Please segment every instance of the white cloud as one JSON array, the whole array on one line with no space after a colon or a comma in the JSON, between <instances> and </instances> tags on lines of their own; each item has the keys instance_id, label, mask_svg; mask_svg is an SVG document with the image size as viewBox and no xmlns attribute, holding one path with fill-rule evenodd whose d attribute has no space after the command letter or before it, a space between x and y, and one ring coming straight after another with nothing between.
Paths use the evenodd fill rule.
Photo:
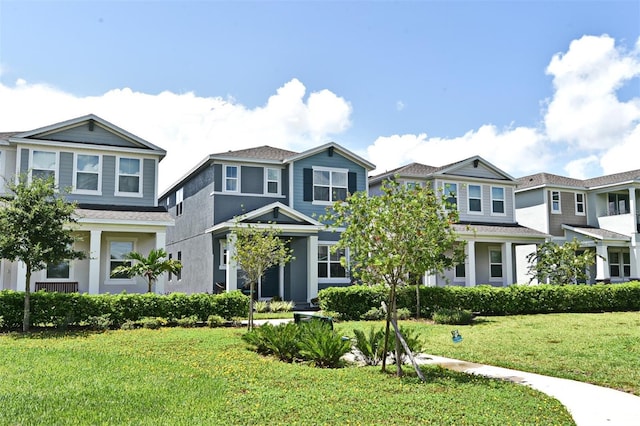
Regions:
<instances>
[{"instance_id":1,"label":"white cloud","mask_svg":"<svg viewBox=\"0 0 640 426\"><path fill-rule=\"evenodd\" d=\"M0 131L24 131L92 113L168 151L168 155L160 164L159 186L161 190L176 180L208 154L268 144L277 147L293 149L305 149L327 140L329 135L341 132L350 127L351 104L327 90L310 93L305 102L306 87L294 78L278 89L261 108L249 109L233 100L218 97L202 98L192 93L176 94L168 91L153 95L133 91L127 88L112 90L100 96L88 97L77 97L43 84L30 84L20 79L13 88L0 84Z\"/></svg>"},{"instance_id":2,"label":"white cloud","mask_svg":"<svg viewBox=\"0 0 640 426\"><path fill-rule=\"evenodd\" d=\"M599 158L594 155L590 155L590 156L570 161L564 168L564 170L568 176L578 179L585 179L591 176L587 172L588 170L599 167Z\"/></svg>"}]
</instances>

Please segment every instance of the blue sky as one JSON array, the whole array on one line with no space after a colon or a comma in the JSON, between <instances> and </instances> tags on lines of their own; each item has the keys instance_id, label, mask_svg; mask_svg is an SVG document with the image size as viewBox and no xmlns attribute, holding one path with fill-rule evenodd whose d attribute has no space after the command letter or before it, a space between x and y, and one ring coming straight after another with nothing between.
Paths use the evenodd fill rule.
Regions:
<instances>
[{"instance_id":1,"label":"blue sky","mask_svg":"<svg viewBox=\"0 0 640 426\"><path fill-rule=\"evenodd\" d=\"M266 144L300 151L332 139L378 165L377 173L413 161L437 166L478 154L515 177L542 171L583 178L637 168L640 139L640 1L480 1L344 2L94 1L0 1L0 131L28 130L92 112L169 151L161 165L160 188L168 186L207 154Z\"/></svg>"}]
</instances>

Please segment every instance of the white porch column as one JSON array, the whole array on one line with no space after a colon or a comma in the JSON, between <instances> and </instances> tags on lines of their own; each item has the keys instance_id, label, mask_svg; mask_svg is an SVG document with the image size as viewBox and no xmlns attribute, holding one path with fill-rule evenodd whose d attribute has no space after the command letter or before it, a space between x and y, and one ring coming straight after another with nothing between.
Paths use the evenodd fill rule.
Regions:
<instances>
[{"instance_id":1,"label":"white porch column","mask_svg":"<svg viewBox=\"0 0 640 426\"><path fill-rule=\"evenodd\" d=\"M630 232L632 235L638 232L638 212L636 198L636 191L633 187L629 189L629 203L630 213L632 217L633 228Z\"/></svg>"},{"instance_id":2,"label":"white porch column","mask_svg":"<svg viewBox=\"0 0 640 426\"><path fill-rule=\"evenodd\" d=\"M471 287L476 285L476 272L475 245L475 241L468 241L466 245L466 258L465 262L467 267L466 268L466 272L465 287Z\"/></svg>"},{"instance_id":3,"label":"white porch column","mask_svg":"<svg viewBox=\"0 0 640 426\"><path fill-rule=\"evenodd\" d=\"M155 293L160 294L165 294L165 287L167 276L168 275L163 273L157 278L155 288ZM161 249L165 249L166 243L166 232L156 232L156 248L157 250Z\"/></svg>"},{"instance_id":4,"label":"white porch column","mask_svg":"<svg viewBox=\"0 0 640 426\"><path fill-rule=\"evenodd\" d=\"M604 243L600 243L596 245L596 282L602 282L610 279L610 275L608 259L607 247Z\"/></svg>"},{"instance_id":5,"label":"white porch column","mask_svg":"<svg viewBox=\"0 0 640 426\"><path fill-rule=\"evenodd\" d=\"M281 300L285 300L284 283L285 265L279 265L279 290L278 295L283 299Z\"/></svg>"},{"instance_id":6,"label":"white porch column","mask_svg":"<svg viewBox=\"0 0 640 426\"><path fill-rule=\"evenodd\" d=\"M236 234L230 233L227 237L227 255L226 278L226 291L230 292L238 289L237 284L237 261L235 260L236 254Z\"/></svg>"},{"instance_id":7,"label":"white porch column","mask_svg":"<svg viewBox=\"0 0 640 426\"><path fill-rule=\"evenodd\" d=\"M318 293L318 268L317 264L318 260L318 235L312 235L307 238L307 301L310 303L313 298L317 297Z\"/></svg>"},{"instance_id":8,"label":"white porch column","mask_svg":"<svg viewBox=\"0 0 640 426\"><path fill-rule=\"evenodd\" d=\"M101 238L102 230L90 230L90 249L89 272L89 286L88 290L89 294L99 294L100 273L101 255Z\"/></svg>"},{"instance_id":9,"label":"white porch column","mask_svg":"<svg viewBox=\"0 0 640 426\"><path fill-rule=\"evenodd\" d=\"M26 267L24 263L18 260L17 265L17 269L16 274L17 272L16 283L16 290L19 291L25 291L26 289Z\"/></svg>"},{"instance_id":10,"label":"white porch column","mask_svg":"<svg viewBox=\"0 0 640 426\"><path fill-rule=\"evenodd\" d=\"M505 278L506 282L504 284L507 286L514 284L513 273L513 261L512 242L504 242L504 257L503 268L505 268L506 272Z\"/></svg>"}]
</instances>

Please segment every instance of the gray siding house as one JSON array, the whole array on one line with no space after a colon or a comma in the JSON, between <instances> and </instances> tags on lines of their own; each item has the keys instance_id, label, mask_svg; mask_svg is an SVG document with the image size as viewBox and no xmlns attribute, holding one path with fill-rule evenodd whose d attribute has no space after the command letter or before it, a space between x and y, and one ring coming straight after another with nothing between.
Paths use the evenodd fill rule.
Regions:
<instances>
[{"instance_id":1,"label":"gray siding house","mask_svg":"<svg viewBox=\"0 0 640 426\"><path fill-rule=\"evenodd\" d=\"M523 177L518 179L519 185L516 191L516 214L519 222L532 228L551 235L552 240L560 244L566 241L579 240L584 250L593 250L598 254L595 265L590 272L589 282L621 282L640 279L640 212L637 207L637 201L640 197L640 170L630 171L583 180L575 179L548 173L540 173Z\"/></svg>"},{"instance_id":2,"label":"gray siding house","mask_svg":"<svg viewBox=\"0 0 640 426\"><path fill-rule=\"evenodd\" d=\"M395 180L400 184L410 186L428 186L448 198L449 203L456 205L459 215L459 222L453 226L460 239L460 243L465 245L466 262L442 274L425 276L425 284L441 286L448 285L471 286L486 284L497 286L506 286L519 282L528 282L528 269L522 261L520 248L543 243L548 238L544 232L523 226L516 222L514 197L517 181L506 173L477 155L458 162L439 167L434 167L418 163L412 163L390 171L369 178L369 195L374 196L381 194L381 186L385 180Z\"/></svg>"},{"instance_id":3,"label":"gray siding house","mask_svg":"<svg viewBox=\"0 0 640 426\"><path fill-rule=\"evenodd\" d=\"M329 231L317 220L333 202L345 199L348 193L367 190L367 173L374 168L372 164L335 143L330 143L299 153L266 146L209 155L160 195L159 204L167 207L176 224L167 232L167 250L170 257L181 260L183 267L180 275L168 277L167 291L192 292L213 292L243 288L242 275L234 261L234 228L249 223L259 227L271 224L279 229L293 251L294 260L288 264L268 270L256 292L260 299L280 298L294 301L298 305L308 304L320 290L329 286L350 285L350 278L340 263L340 257L349 253L331 254L329 248L339 240L339 233Z\"/></svg>"},{"instance_id":4,"label":"gray siding house","mask_svg":"<svg viewBox=\"0 0 640 426\"><path fill-rule=\"evenodd\" d=\"M78 203L76 214L78 222L73 228L77 240L75 248L88 254L87 259L54 265L33 274L31 283L25 283L24 264L0 259L0 289L24 290L28 284L31 290L44 289L92 293L147 292L147 287L143 278L111 277L111 270L124 262L123 257L127 252L136 251L146 254L153 248L164 248L167 228L174 223L164 206L157 206L158 163L167 155L164 150L94 115L88 115L29 131L0 134L0 190L0 196L9 196L4 181L15 179L18 174L26 174L28 178L53 176L57 187L68 190L67 199ZM164 292L164 278L156 284L156 292Z\"/></svg>"}]
</instances>

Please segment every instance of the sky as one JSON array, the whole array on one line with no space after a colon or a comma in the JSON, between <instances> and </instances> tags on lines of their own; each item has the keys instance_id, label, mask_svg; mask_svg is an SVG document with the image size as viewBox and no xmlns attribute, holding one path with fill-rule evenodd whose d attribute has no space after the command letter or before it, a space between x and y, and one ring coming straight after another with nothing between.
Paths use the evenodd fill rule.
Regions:
<instances>
[{"instance_id":1,"label":"sky","mask_svg":"<svg viewBox=\"0 0 640 426\"><path fill-rule=\"evenodd\" d=\"M92 113L168 151L159 168L160 193L209 154L264 145L301 152L332 140L377 165L374 175L414 161L437 167L477 155L516 178L543 171L581 179L640 168L640 0L626 1L506 1L192 1L56 1L0 0L0 132L26 131Z\"/></svg>"}]
</instances>

